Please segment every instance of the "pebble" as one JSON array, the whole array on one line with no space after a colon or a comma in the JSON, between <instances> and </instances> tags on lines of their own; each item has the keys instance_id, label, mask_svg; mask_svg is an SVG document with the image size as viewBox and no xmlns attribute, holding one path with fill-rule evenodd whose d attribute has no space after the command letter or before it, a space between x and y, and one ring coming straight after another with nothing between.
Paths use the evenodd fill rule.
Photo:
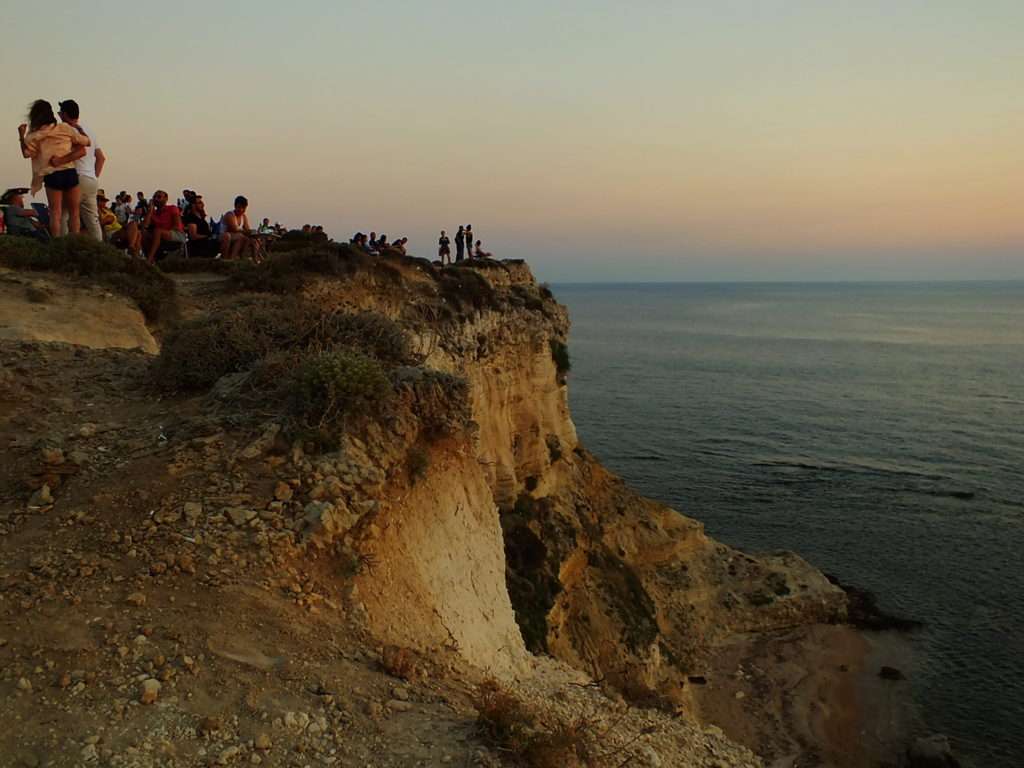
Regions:
<instances>
[{"instance_id":1,"label":"pebble","mask_svg":"<svg viewBox=\"0 0 1024 768\"><path fill-rule=\"evenodd\" d=\"M63 451L58 448L43 448L41 452L43 461L49 465L59 465L64 464L65 458Z\"/></svg>"},{"instance_id":2,"label":"pebble","mask_svg":"<svg viewBox=\"0 0 1024 768\"><path fill-rule=\"evenodd\" d=\"M291 500L293 495L293 488L287 483L279 481L275 489L275 499L282 502L286 502Z\"/></svg>"},{"instance_id":3,"label":"pebble","mask_svg":"<svg viewBox=\"0 0 1024 768\"><path fill-rule=\"evenodd\" d=\"M95 436L97 432L97 425L93 423L85 423L80 428L78 433L80 437L87 438Z\"/></svg>"},{"instance_id":4,"label":"pebble","mask_svg":"<svg viewBox=\"0 0 1024 768\"><path fill-rule=\"evenodd\" d=\"M24 677L20 677L18 681L17 685L20 690L28 692L32 692L32 684L30 680Z\"/></svg>"},{"instance_id":5,"label":"pebble","mask_svg":"<svg viewBox=\"0 0 1024 768\"><path fill-rule=\"evenodd\" d=\"M94 744L88 744L80 751L80 756L83 761L91 762L98 759L98 755L96 747Z\"/></svg>"},{"instance_id":6,"label":"pebble","mask_svg":"<svg viewBox=\"0 0 1024 768\"><path fill-rule=\"evenodd\" d=\"M242 527L246 525L258 515L255 510L236 507L225 509L227 515L235 526Z\"/></svg>"},{"instance_id":7,"label":"pebble","mask_svg":"<svg viewBox=\"0 0 1024 768\"><path fill-rule=\"evenodd\" d=\"M136 607L141 607L145 605L147 600L146 596L140 592L133 592L127 596L126 601L127 603Z\"/></svg>"},{"instance_id":8,"label":"pebble","mask_svg":"<svg viewBox=\"0 0 1024 768\"><path fill-rule=\"evenodd\" d=\"M219 755L217 761L218 765L226 765L242 752L238 746L232 746L223 750Z\"/></svg>"},{"instance_id":9,"label":"pebble","mask_svg":"<svg viewBox=\"0 0 1024 768\"><path fill-rule=\"evenodd\" d=\"M270 750L272 748L273 744L270 736L262 732L256 736L254 743L256 749L264 751Z\"/></svg>"},{"instance_id":10,"label":"pebble","mask_svg":"<svg viewBox=\"0 0 1024 768\"><path fill-rule=\"evenodd\" d=\"M142 682L141 691L140 702L145 705L154 704L157 699L161 688L161 684L157 679L149 678Z\"/></svg>"},{"instance_id":11,"label":"pebble","mask_svg":"<svg viewBox=\"0 0 1024 768\"><path fill-rule=\"evenodd\" d=\"M30 496L29 505L31 507L38 507L47 506L53 503L54 500L49 485L45 484Z\"/></svg>"},{"instance_id":12,"label":"pebble","mask_svg":"<svg viewBox=\"0 0 1024 768\"><path fill-rule=\"evenodd\" d=\"M183 506L183 512L186 519L190 524L194 524L203 513L203 504L196 502L185 502Z\"/></svg>"}]
</instances>

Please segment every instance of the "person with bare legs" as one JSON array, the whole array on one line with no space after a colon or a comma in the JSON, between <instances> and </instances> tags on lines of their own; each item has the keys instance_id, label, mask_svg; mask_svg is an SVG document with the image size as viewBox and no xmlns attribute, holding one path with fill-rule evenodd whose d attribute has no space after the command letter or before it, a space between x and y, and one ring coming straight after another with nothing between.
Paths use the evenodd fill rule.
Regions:
<instances>
[{"instance_id":1,"label":"person with bare legs","mask_svg":"<svg viewBox=\"0 0 1024 768\"><path fill-rule=\"evenodd\" d=\"M184 243L186 239L180 211L176 205L168 205L168 195L166 191L156 190L143 222L143 239L148 261L152 264L156 262L156 257L162 243L169 242Z\"/></svg>"},{"instance_id":2,"label":"person with bare legs","mask_svg":"<svg viewBox=\"0 0 1024 768\"><path fill-rule=\"evenodd\" d=\"M31 189L33 195L45 186L49 208L50 234L54 237L61 235L61 221L64 209L70 212L69 231L73 234L80 233L80 194L78 178L74 160L68 160L75 149L87 147L90 143L89 137L79 129L64 123L58 124L50 103L44 100L37 100L29 107L28 122L18 126L19 140L23 157L31 158L33 175Z\"/></svg>"},{"instance_id":3,"label":"person with bare legs","mask_svg":"<svg viewBox=\"0 0 1024 768\"><path fill-rule=\"evenodd\" d=\"M248 200L242 195L235 198L233 209L225 213L221 219L220 238L222 259L238 259L249 240L251 230L247 214Z\"/></svg>"}]
</instances>

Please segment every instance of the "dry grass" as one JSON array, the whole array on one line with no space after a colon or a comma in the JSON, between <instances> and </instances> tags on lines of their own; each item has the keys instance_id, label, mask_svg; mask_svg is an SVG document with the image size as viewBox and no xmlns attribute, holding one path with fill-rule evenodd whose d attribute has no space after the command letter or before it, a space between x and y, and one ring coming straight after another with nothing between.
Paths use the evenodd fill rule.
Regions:
<instances>
[{"instance_id":1,"label":"dry grass","mask_svg":"<svg viewBox=\"0 0 1024 768\"><path fill-rule=\"evenodd\" d=\"M594 720L580 718L570 723L548 723L521 700L496 681L490 680L478 687L474 702L477 713L477 734L509 764L526 768L582 768L597 765L596 729Z\"/></svg>"}]
</instances>

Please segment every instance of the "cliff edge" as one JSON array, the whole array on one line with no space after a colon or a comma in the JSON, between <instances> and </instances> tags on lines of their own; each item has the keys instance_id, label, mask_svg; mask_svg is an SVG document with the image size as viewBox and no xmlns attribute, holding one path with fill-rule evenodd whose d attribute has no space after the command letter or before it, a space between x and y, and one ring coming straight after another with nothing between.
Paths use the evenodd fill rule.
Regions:
<instances>
[{"instance_id":1,"label":"cliff edge","mask_svg":"<svg viewBox=\"0 0 1024 768\"><path fill-rule=\"evenodd\" d=\"M373 260L342 245L297 246L260 267L221 265L217 274L195 274L196 263L171 263L173 288L147 273L129 279L161 287L163 314L142 328L131 304L140 295L113 260L103 274L125 299L95 292L96 272L74 268L76 258L18 254L0 287L16 294L46 282L27 302L90 317L89 333L42 336L27 333L15 301L0 301L0 440L7 458L0 472L0 712L23 725L0 738L0 751L17 764L206 765L242 762L353 764L702 765L869 765L889 753L908 715L902 702L869 714L878 645L846 625L846 595L795 554L748 555L712 540L697 522L633 492L580 446L568 409L567 312L522 262L479 261L446 268L393 253Z\"/></svg>"}]
</instances>

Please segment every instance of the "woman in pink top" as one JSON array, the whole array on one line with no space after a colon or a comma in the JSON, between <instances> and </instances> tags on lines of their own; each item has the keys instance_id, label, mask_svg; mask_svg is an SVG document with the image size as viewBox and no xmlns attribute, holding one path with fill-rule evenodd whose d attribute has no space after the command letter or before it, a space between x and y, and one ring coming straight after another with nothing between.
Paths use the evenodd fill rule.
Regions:
<instances>
[{"instance_id":1,"label":"woman in pink top","mask_svg":"<svg viewBox=\"0 0 1024 768\"><path fill-rule=\"evenodd\" d=\"M37 99L30 107L27 124L22 124L18 127L22 157L31 158L33 174L31 189L33 196L45 185L49 207L49 217L51 234L54 238L60 235L62 217L65 209L69 211L69 229L72 234L78 234L80 230L80 217L79 213L80 193L74 159L83 155L91 140L83 131L66 123L58 123L49 102Z\"/></svg>"}]
</instances>

